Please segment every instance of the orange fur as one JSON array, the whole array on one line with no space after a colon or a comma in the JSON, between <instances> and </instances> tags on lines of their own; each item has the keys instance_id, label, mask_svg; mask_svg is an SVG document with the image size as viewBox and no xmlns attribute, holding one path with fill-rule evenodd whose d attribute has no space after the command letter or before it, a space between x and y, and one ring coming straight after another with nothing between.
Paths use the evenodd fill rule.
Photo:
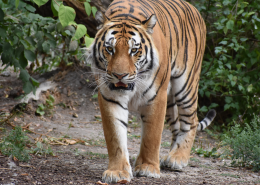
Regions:
<instances>
[{"instance_id":1,"label":"orange fur","mask_svg":"<svg viewBox=\"0 0 260 185\"><path fill-rule=\"evenodd\" d=\"M142 133L140 151L135 162L134 176L160 177L160 169L159 152L165 116L171 127L173 135L172 146L169 154L161 159L161 165L170 167L174 169L180 169L188 164L190 152L198 124L202 130L216 117L213 110L200 124L197 117L197 96L200 70L205 47L206 31L204 22L196 9L191 5L181 0L114 0L104 15L98 12L96 18L101 24L100 29L91 48L91 63L93 67L93 71L98 73L103 72L104 76L96 75L99 88L99 95L98 99L100 107L104 132L109 156L109 165L102 177L105 182L116 182L123 179L130 181L132 174L127 147L127 135L128 109L132 108L139 111L142 119Z\"/></svg>"}]
</instances>

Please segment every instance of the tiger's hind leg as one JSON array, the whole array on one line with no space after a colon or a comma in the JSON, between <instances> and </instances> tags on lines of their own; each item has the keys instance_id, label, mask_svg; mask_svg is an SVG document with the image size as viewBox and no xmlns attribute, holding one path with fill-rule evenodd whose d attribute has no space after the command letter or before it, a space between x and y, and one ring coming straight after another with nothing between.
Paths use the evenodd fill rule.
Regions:
<instances>
[{"instance_id":1,"label":"tiger's hind leg","mask_svg":"<svg viewBox=\"0 0 260 185\"><path fill-rule=\"evenodd\" d=\"M169 167L173 169L179 170L188 165L188 163L190 156L191 147L192 147L195 136L198 123L197 112L197 91L198 85L194 87L193 91L192 90L188 91L188 95L184 94L183 96L176 96L176 93L173 88L168 96L168 100L166 118L167 122L170 126L172 134L172 142L170 151L168 155L163 157L160 162L162 166Z\"/></svg>"}]
</instances>

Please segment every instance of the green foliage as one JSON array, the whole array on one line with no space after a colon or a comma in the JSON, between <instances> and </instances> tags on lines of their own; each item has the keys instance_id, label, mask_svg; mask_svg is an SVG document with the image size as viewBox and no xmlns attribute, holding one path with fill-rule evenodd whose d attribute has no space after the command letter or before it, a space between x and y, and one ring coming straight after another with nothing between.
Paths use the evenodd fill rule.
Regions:
<instances>
[{"instance_id":1,"label":"green foliage","mask_svg":"<svg viewBox=\"0 0 260 185\"><path fill-rule=\"evenodd\" d=\"M91 14L91 11L93 15L95 18L96 11L97 13L97 8L95 6L91 6L88 1L88 0L86 1L88 2L84 2L85 10L88 16L92 15Z\"/></svg>"},{"instance_id":2,"label":"green foliage","mask_svg":"<svg viewBox=\"0 0 260 185\"><path fill-rule=\"evenodd\" d=\"M260 57L259 47L260 39L260 21L259 17L260 5L258 1L230 0L202 0L197 2L196 6L203 16L207 25L208 34L207 35L207 44L202 69L199 94L202 97L210 99L208 106L212 106L210 108L202 107L200 111L206 112L208 109L219 106L219 113L224 111L222 120L223 118L227 123L234 119L238 119L239 115L242 115L244 120L250 120L252 113L260 111L259 100L258 96L260 92L260 65L259 61Z\"/></svg>"},{"instance_id":3,"label":"green foliage","mask_svg":"<svg viewBox=\"0 0 260 185\"><path fill-rule=\"evenodd\" d=\"M0 150L3 155L10 156L10 155L14 156L20 161L28 161L30 158L28 149L26 149L26 144L30 143L29 142L28 138L22 130L22 128L20 127L15 127L9 134L9 135L3 138L3 142L0 143Z\"/></svg>"},{"instance_id":4,"label":"green foliage","mask_svg":"<svg viewBox=\"0 0 260 185\"><path fill-rule=\"evenodd\" d=\"M34 70L42 73L47 71L63 62L67 63L69 57L78 54L78 49L80 45L79 39L85 37L87 47L94 40L86 34L87 30L85 26L74 22L76 14L73 8L63 5L61 1L52 0L51 6L54 16L58 16L58 20L52 19L54 18L43 17L35 13L36 9L31 4L30 0L7 0L0 3L0 52L2 64L6 68L12 65L16 71L20 72L19 78L23 81L23 89L26 94L35 90L39 86L39 82L30 76L27 69L28 65L30 73ZM31 0L39 6L45 4L48 0ZM91 12L95 15L95 9L91 8Z\"/></svg>"},{"instance_id":5,"label":"green foliage","mask_svg":"<svg viewBox=\"0 0 260 185\"><path fill-rule=\"evenodd\" d=\"M192 152L197 154L202 157L211 157L216 158L220 157L220 154L218 153L216 148L213 148L210 150L203 149L202 147L196 148L192 147Z\"/></svg>"},{"instance_id":6,"label":"green foliage","mask_svg":"<svg viewBox=\"0 0 260 185\"><path fill-rule=\"evenodd\" d=\"M35 148L31 148L31 151L29 151L33 154L40 156L44 156L49 155L54 156L54 154L51 147L50 146L44 147L42 143L41 142L37 142L36 145L36 147Z\"/></svg>"},{"instance_id":7,"label":"green foliage","mask_svg":"<svg viewBox=\"0 0 260 185\"><path fill-rule=\"evenodd\" d=\"M44 112L51 113L51 111L54 107L55 98L51 95L50 94L47 100L46 98L46 102L43 106L43 104L39 104L37 110L36 108L36 113L40 115L41 116L42 116L46 113Z\"/></svg>"},{"instance_id":8,"label":"green foliage","mask_svg":"<svg viewBox=\"0 0 260 185\"><path fill-rule=\"evenodd\" d=\"M254 117L250 123L245 123L244 129L241 125L237 124L231 128L231 132L230 130L231 135L230 136L226 134L226 136L223 142L223 145L227 145L230 146L231 150L226 154L232 156L232 164L235 166L251 167L254 171L259 171L260 169L260 117L254 115Z\"/></svg>"}]
</instances>

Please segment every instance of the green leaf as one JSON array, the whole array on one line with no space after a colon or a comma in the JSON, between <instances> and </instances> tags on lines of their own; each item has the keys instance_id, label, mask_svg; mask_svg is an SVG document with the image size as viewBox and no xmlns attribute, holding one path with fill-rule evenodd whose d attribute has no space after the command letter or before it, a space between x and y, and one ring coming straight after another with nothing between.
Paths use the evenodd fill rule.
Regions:
<instances>
[{"instance_id":1,"label":"green leaf","mask_svg":"<svg viewBox=\"0 0 260 185\"><path fill-rule=\"evenodd\" d=\"M36 111L37 114L41 115L41 116L45 114L46 113L42 110L41 109L39 106Z\"/></svg>"},{"instance_id":2,"label":"green leaf","mask_svg":"<svg viewBox=\"0 0 260 185\"><path fill-rule=\"evenodd\" d=\"M4 13L1 7L0 8L0 22L4 20Z\"/></svg>"},{"instance_id":3,"label":"green leaf","mask_svg":"<svg viewBox=\"0 0 260 185\"><path fill-rule=\"evenodd\" d=\"M15 0L15 7L18 8L19 4L19 0Z\"/></svg>"},{"instance_id":4,"label":"green leaf","mask_svg":"<svg viewBox=\"0 0 260 185\"><path fill-rule=\"evenodd\" d=\"M229 104L233 101L233 98L231 97L225 97L225 102Z\"/></svg>"},{"instance_id":5,"label":"green leaf","mask_svg":"<svg viewBox=\"0 0 260 185\"><path fill-rule=\"evenodd\" d=\"M54 15L54 16L58 16L59 8L62 3L62 1L58 1L52 0L51 4L51 8Z\"/></svg>"},{"instance_id":6,"label":"green leaf","mask_svg":"<svg viewBox=\"0 0 260 185\"><path fill-rule=\"evenodd\" d=\"M25 40L29 43L34 46L36 43L33 38L34 37L26 37L26 39Z\"/></svg>"},{"instance_id":7,"label":"green leaf","mask_svg":"<svg viewBox=\"0 0 260 185\"><path fill-rule=\"evenodd\" d=\"M241 39L239 40L243 42L248 40L248 38L240 38Z\"/></svg>"},{"instance_id":8,"label":"green leaf","mask_svg":"<svg viewBox=\"0 0 260 185\"><path fill-rule=\"evenodd\" d=\"M24 82L29 82L30 75L28 74L27 70L23 69L21 69L20 72L19 78Z\"/></svg>"},{"instance_id":9,"label":"green leaf","mask_svg":"<svg viewBox=\"0 0 260 185\"><path fill-rule=\"evenodd\" d=\"M85 36L85 41L86 47L88 47L93 43L94 39L95 38L91 38L87 36Z\"/></svg>"},{"instance_id":10,"label":"green leaf","mask_svg":"<svg viewBox=\"0 0 260 185\"><path fill-rule=\"evenodd\" d=\"M44 110L45 108L46 107L42 104L39 104L38 107L40 110Z\"/></svg>"},{"instance_id":11,"label":"green leaf","mask_svg":"<svg viewBox=\"0 0 260 185\"><path fill-rule=\"evenodd\" d=\"M98 94L97 93L92 96L93 99L98 98Z\"/></svg>"},{"instance_id":12,"label":"green leaf","mask_svg":"<svg viewBox=\"0 0 260 185\"><path fill-rule=\"evenodd\" d=\"M31 12L35 12L36 9L32 6L27 4L25 8L29 11Z\"/></svg>"},{"instance_id":13,"label":"green leaf","mask_svg":"<svg viewBox=\"0 0 260 185\"><path fill-rule=\"evenodd\" d=\"M232 32L234 25L234 21L233 20L229 20L226 24L226 28L231 30Z\"/></svg>"},{"instance_id":14,"label":"green leaf","mask_svg":"<svg viewBox=\"0 0 260 185\"><path fill-rule=\"evenodd\" d=\"M91 12L91 7L89 3L87 2L84 3L85 9L85 10L88 16L90 16Z\"/></svg>"},{"instance_id":15,"label":"green leaf","mask_svg":"<svg viewBox=\"0 0 260 185\"><path fill-rule=\"evenodd\" d=\"M30 50L24 50L24 55L26 59L32 62L36 59L36 57L35 53L34 53Z\"/></svg>"},{"instance_id":16,"label":"green leaf","mask_svg":"<svg viewBox=\"0 0 260 185\"><path fill-rule=\"evenodd\" d=\"M208 110L209 109L205 106L202 107L202 109L201 107L199 111L202 112L207 112Z\"/></svg>"},{"instance_id":17,"label":"green leaf","mask_svg":"<svg viewBox=\"0 0 260 185\"><path fill-rule=\"evenodd\" d=\"M227 43L227 41L222 41L218 44L221 44L226 45Z\"/></svg>"},{"instance_id":18,"label":"green leaf","mask_svg":"<svg viewBox=\"0 0 260 185\"><path fill-rule=\"evenodd\" d=\"M49 95L49 100L54 103L55 99L53 96L54 95Z\"/></svg>"},{"instance_id":19,"label":"green leaf","mask_svg":"<svg viewBox=\"0 0 260 185\"><path fill-rule=\"evenodd\" d=\"M41 6L47 3L49 1L47 0L32 0L39 6Z\"/></svg>"},{"instance_id":20,"label":"green leaf","mask_svg":"<svg viewBox=\"0 0 260 185\"><path fill-rule=\"evenodd\" d=\"M69 45L69 52L72 52L77 50L78 46L78 41L74 40L75 41L71 41Z\"/></svg>"},{"instance_id":21,"label":"green leaf","mask_svg":"<svg viewBox=\"0 0 260 185\"><path fill-rule=\"evenodd\" d=\"M23 54L21 54L19 58L19 62L20 66L24 69L27 67L28 63L27 59L25 58Z\"/></svg>"},{"instance_id":22,"label":"green leaf","mask_svg":"<svg viewBox=\"0 0 260 185\"><path fill-rule=\"evenodd\" d=\"M211 97L210 96L211 93L208 91L206 91L205 94L207 97Z\"/></svg>"},{"instance_id":23,"label":"green leaf","mask_svg":"<svg viewBox=\"0 0 260 185\"><path fill-rule=\"evenodd\" d=\"M87 30L85 26L81 24L78 24L77 27L76 31L73 37L72 36L72 40L78 40L86 34Z\"/></svg>"},{"instance_id":24,"label":"green leaf","mask_svg":"<svg viewBox=\"0 0 260 185\"><path fill-rule=\"evenodd\" d=\"M39 87L39 83L40 85L39 81L38 81L32 77L30 77L32 83L35 87Z\"/></svg>"},{"instance_id":25,"label":"green leaf","mask_svg":"<svg viewBox=\"0 0 260 185\"><path fill-rule=\"evenodd\" d=\"M229 104L225 104L224 109L224 111L228 110L230 107L230 105Z\"/></svg>"},{"instance_id":26,"label":"green leaf","mask_svg":"<svg viewBox=\"0 0 260 185\"><path fill-rule=\"evenodd\" d=\"M42 45L43 51L47 53L48 53L50 49L50 45L48 41L44 41Z\"/></svg>"},{"instance_id":27,"label":"green leaf","mask_svg":"<svg viewBox=\"0 0 260 185\"><path fill-rule=\"evenodd\" d=\"M229 80L231 81L233 79L233 75L231 74L229 75L228 76Z\"/></svg>"},{"instance_id":28,"label":"green leaf","mask_svg":"<svg viewBox=\"0 0 260 185\"><path fill-rule=\"evenodd\" d=\"M231 64L227 63L229 64L225 64L231 71Z\"/></svg>"},{"instance_id":29,"label":"green leaf","mask_svg":"<svg viewBox=\"0 0 260 185\"><path fill-rule=\"evenodd\" d=\"M92 6L92 13L95 18L96 11L97 13L97 8L94 6Z\"/></svg>"},{"instance_id":30,"label":"green leaf","mask_svg":"<svg viewBox=\"0 0 260 185\"><path fill-rule=\"evenodd\" d=\"M253 85L251 84L247 87L247 91L250 92L252 91L253 87Z\"/></svg>"},{"instance_id":31,"label":"green leaf","mask_svg":"<svg viewBox=\"0 0 260 185\"><path fill-rule=\"evenodd\" d=\"M0 27L0 38L1 36L3 40L6 36L6 30Z\"/></svg>"},{"instance_id":32,"label":"green leaf","mask_svg":"<svg viewBox=\"0 0 260 185\"><path fill-rule=\"evenodd\" d=\"M209 105L210 109L213 108L220 106L219 105L215 103L211 103L210 107Z\"/></svg>"},{"instance_id":33,"label":"green leaf","mask_svg":"<svg viewBox=\"0 0 260 185\"><path fill-rule=\"evenodd\" d=\"M67 26L68 24L69 26L69 22L74 21L74 20L76 16L75 10L73 8L66 6L65 7L62 3L59 8L59 14L58 12L59 18L59 19L63 27Z\"/></svg>"}]
</instances>

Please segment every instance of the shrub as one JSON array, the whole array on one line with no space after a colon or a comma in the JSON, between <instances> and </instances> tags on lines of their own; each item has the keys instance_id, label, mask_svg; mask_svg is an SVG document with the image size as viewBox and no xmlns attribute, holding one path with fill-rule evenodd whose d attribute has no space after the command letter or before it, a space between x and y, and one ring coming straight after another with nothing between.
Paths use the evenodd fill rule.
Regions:
<instances>
[{"instance_id":1,"label":"shrub","mask_svg":"<svg viewBox=\"0 0 260 185\"><path fill-rule=\"evenodd\" d=\"M0 150L3 155L9 156L11 155L15 157L20 161L28 161L30 158L29 154L29 150L26 149L26 143L27 145L29 141L28 138L22 130L23 129L19 126L20 127L15 127L7 136L3 138L3 142L0 143Z\"/></svg>"},{"instance_id":2,"label":"shrub","mask_svg":"<svg viewBox=\"0 0 260 185\"><path fill-rule=\"evenodd\" d=\"M203 0L199 1L196 1L195 5L201 13L206 23L208 32L207 35L207 44L202 69L199 93L202 98L204 106L199 110L206 112L210 109L218 106L218 115L222 117L222 122L231 122L233 119L238 120L240 114L245 121L251 120L251 114L260 112L259 100L258 96L260 92L260 61L259 63L260 55L259 49L260 37L260 21L259 17L260 5L258 1L232 0Z\"/></svg>"},{"instance_id":3,"label":"shrub","mask_svg":"<svg viewBox=\"0 0 260 185\"><path fill-rule=\"evenodd\" d=\"M232 164L235 166L239 166L248 167L252 168L255 172L260 170L260 116L255 116L254 114L254 117L250 123L245 123L245 127L243 128L238 124L232 127L230 131L231 135L224 135L226 136L223 142L225 145L229 145L231 149L231 152L230 152L232 160Z\"/></svg>"}]
</instances>

